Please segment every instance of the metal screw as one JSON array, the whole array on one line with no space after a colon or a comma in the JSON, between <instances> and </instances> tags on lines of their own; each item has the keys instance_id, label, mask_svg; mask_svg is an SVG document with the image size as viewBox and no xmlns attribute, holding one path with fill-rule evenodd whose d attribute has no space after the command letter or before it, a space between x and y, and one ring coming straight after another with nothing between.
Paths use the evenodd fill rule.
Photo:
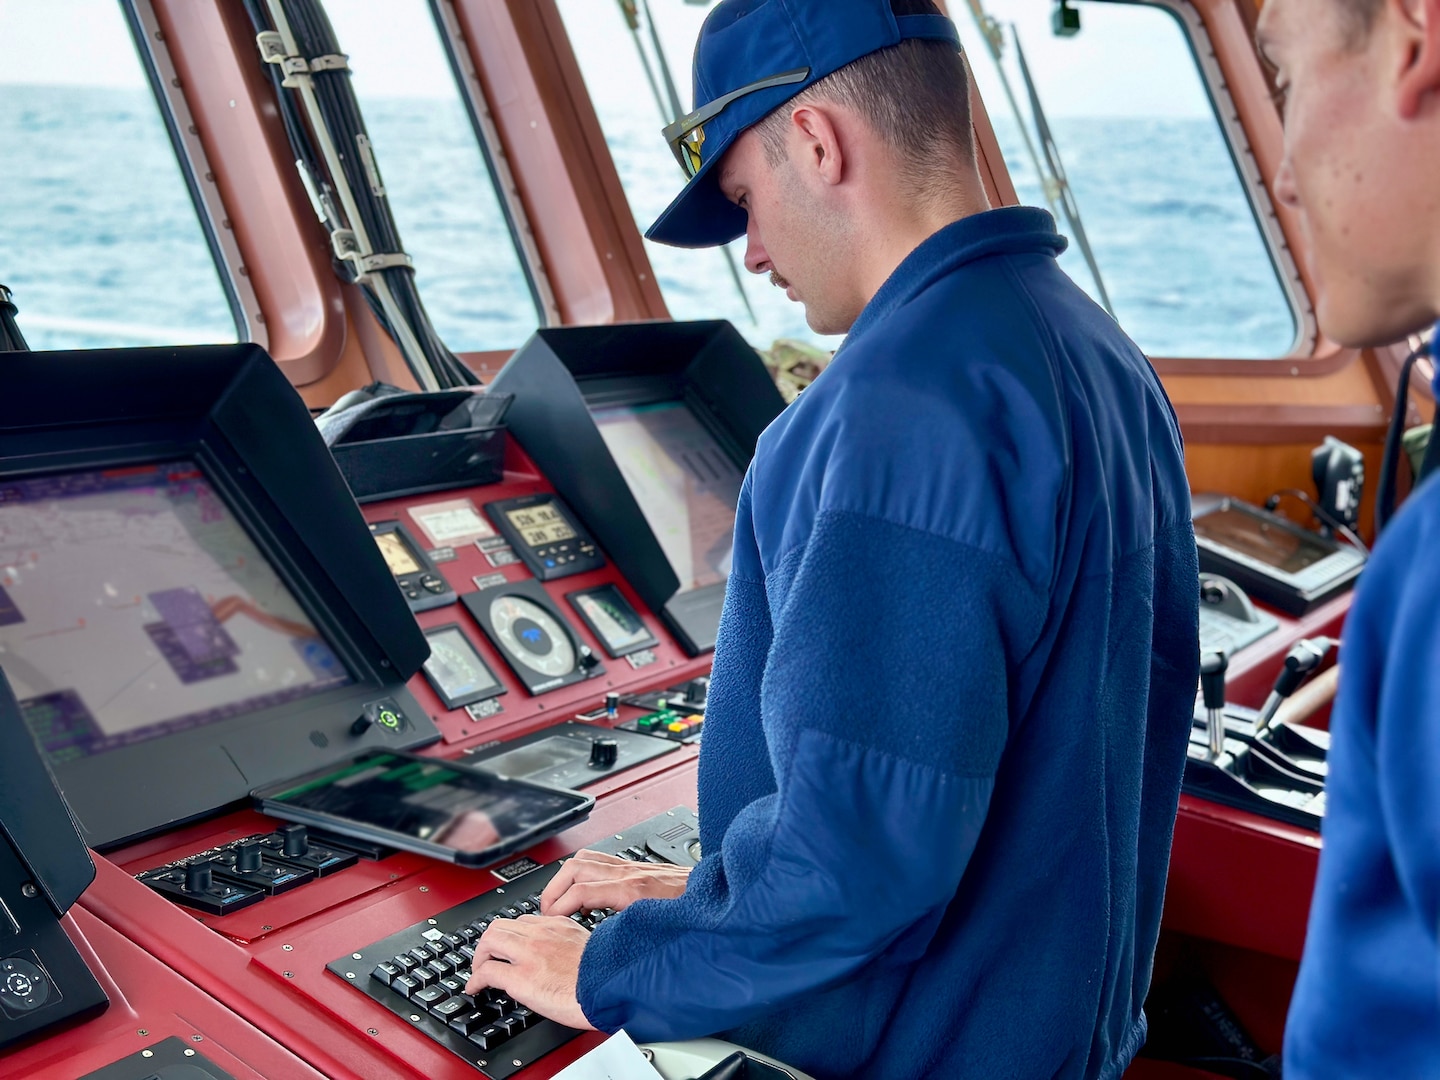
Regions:
<instances>
[{"instance_id":1,"label":"metal screw","mask_svg":"<svg viewBox=\"0 0 1440 1080\"><path fill-rule=\"evenodd\" d=\"M421 893L428 893L429 889L428 886L423 886L423 885L418 888Z\"/></svg>"},{"instance_id":2,"label":"metal screw","mask_svg":"<svg viewBox=\"0 0 1440 1080\"><path fill-rule=\"evenodd\" d=\"M32 899L38 896L38 890L34 884L27 882L22 886L21 893L27 898Z\"/></svg>"},{"instance_id":3,"label":"metal screw","mask_svg":"<svg viewBox=\"0 0 1440 1080\"><path fill-rule=\"evenodd\" d=\"M153 1057L153 1051L147 1049L142 1051L142 1057L149 1058Z\"/></svg>"},{"instance_id":4,"label":"metal screw","mask_svg":"<svg viewBox=\"0 0 1440 1080\"><path fill-rule=\"evenodd\" d=\"M352 954L352 959L359 960L363 959L362 954L357 952Z\"/></svg>"},{"instance_id":5,"label":"metal screw","mask_svg":"<svg viewBox=\"0 0 1440 1080\"><path fill-rule=\"evenodd\" d=\"M290 979L294 978L293 972L289 971L285 971L283 974L285 978Z\"/></svg>"},{"instance_id":6,"label":"metal screw","mask_svg":"<svg viewBox=\"0 0 1440 1080\"><path fill-rule=\"evenodd\" d=\"M282 944L282 951L290 952L293 951L293 946L289 944Z\"/></svg>"},{"instance_id":7,"label":"metal screw","mask_svg":"<svg viewBox=\"0 0 1440 1080\"><path fill-rule=\"evenodd\" d=\"M512 1064L516 1067L520 1067L524 1064L520 1059L512 1059Z\"/></svg>"},{"instance_id":8,"label":"metal screw","mask_svg":"<svg viewBox=\"0 0 1440 1080\"><path fill-rule=\"evenodd\" d=\"M399 875L395 873L389 874L389 879L393 881L397 879Z\"/></svg>"},{"instance_id":9,"label":"metal screw","mask_svg":"<svg viewBox=\"0 0 1440 1080\"><path fill-rule=\"evenodd\" d=\"M268 932L272 930L272 926L267 924L261 927L262 932Z\"/></svg>"},{"instance_id":10,"label":"metal screw","mask_svg":"<svg viewBox=\"0 0 1440 1080\"><path fill-rule=\"evenodd\" d=\"M196 1052L193 1048L185 1048L183 1052L184 1056L191 1057L195 1056Z\"/></svg>"},{"instance_id":11,"label":"metal screw","mask_svg":"<svg viewBox=\"0 0 1440 1080\"><path fill-rule=\"evenodd\" d=\"M148 1029L138 1029L137 1034L142 1037L147 1037L149 1034Z\"/></svg>"},{"instance_id":12,"label":"metal screw","mask_svg":"<svg viewBox=\"0 0 1440 1080\"><path fill-rule=\"evenodd\" d=\"M495 889L498 894L504 894L506 890L502 887Z\"/></svg>"},{"instance_id":13,"label":"metal screw","mask_svg":"<svg viewBox=\"0 0 1440 1080\"><path fill-rule=\"evenodd\" d=\"M418 1023L422 1018L417 1014L411 1014L410 1019L413 1022Z\"/></svg>"},{"instance_id":14,"label":"metal screw","mask_svg":"<svg viewBox=\"0 0 1440 1080\"><path fill-rule=\"evenodd\" d=\"M373 1037L379 1035L378 1029L372 1027L367 1029L367 1034Z\"/></svg>"},{"instance_id":15,"label":"metal screw","mask_svg":"<svg viewBox=\"0 0 1440 1080\"><path fill-rule=\"evenodd\" d=\"M203 1041L203 1036L199 1034L195 1034L191 1036L191 1040L198 1043Z\"/></svg>"},{"instance_id":16,"label":"metal screw","mask_svg":"<svg viewBox=\"0 0 1440 1080\"><path fill-rule=\"evenodd\" d=\"M352 980L357 976L352 972L346 972L346 977Z\"/></svg>"}]
</instances>

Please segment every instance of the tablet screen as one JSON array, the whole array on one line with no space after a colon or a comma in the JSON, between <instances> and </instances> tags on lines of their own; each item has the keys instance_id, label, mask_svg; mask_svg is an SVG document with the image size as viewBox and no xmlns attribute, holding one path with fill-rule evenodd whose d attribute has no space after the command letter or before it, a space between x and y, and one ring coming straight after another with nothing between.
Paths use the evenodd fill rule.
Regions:
<instances>
[{"instance_id":1,"label":"tablet screen","mask_svg":"<svg viewBox=\"0 0 1440 1080\"><path fill-rule=\"evenodd\" d=\"M454 850L468 863L487 853L504 854L518 841L534 841L569 824L577 814L588 810L593 800L577 793L502 778L483 771L435 759L376 751L348 763L294 782L293 786L255 793L267 811L277 816L320 822L338 832L374 838L381 834L393 846L406 847L405 840Z\"/></svg>"}]
</instances>

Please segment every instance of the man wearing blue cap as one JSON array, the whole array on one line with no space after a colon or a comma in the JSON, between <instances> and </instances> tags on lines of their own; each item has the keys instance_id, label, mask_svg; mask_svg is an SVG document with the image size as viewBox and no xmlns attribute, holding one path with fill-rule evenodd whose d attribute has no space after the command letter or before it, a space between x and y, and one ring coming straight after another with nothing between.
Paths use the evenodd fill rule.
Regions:
<instances>
[{"instance_id":1,"label":"man wearing blue cap","mask_svg":"<svg viewBox=\"0 0 1440 1080\"><path fill-rule=\"evenodd\" d=\"M1065 243L1043 210L989 209L972 142L965 71L954 26L924 0L724 0L706 20L695 56L695 111L666 130L690 181L648 234L664 242L699 247L748 236L747 263L804 305L812 328L849 335L828 369L764 432L739 500L733 564L715 658L698 784L704 858L690 874L582 853L564 867L542 897L544 915L493 925L479 943L471 986L494 985L561 1021L661 1040L721 1032L821 1077L1118 1077L1145 1039L1143 1014L1197 677L1197 567L1180 439L1170 407L1145 357L1054 263ZM588 936L564 915L601 906L622 909Z\"/></svg>"}]
</instances>

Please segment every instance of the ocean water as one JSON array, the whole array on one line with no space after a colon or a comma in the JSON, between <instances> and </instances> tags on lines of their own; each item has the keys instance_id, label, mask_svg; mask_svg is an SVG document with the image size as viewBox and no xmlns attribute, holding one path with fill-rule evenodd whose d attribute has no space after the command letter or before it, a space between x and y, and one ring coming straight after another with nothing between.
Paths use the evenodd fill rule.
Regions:
<instances>
[{"instance_id":1,"label":"ocean water","mask_svg":"<svg viewBox=\"0 0 1440 1080\"><path fill-rule=\"evenodd\" d=\"M0 85L0 279L15 291L22 329L37 349L236 340L236 332L213 263L149 91ZM1294 339L1294 322L1236 175L1210 120L1065 118L1053 121L1074 191L1121 325L1153 356L1265 357L1284 353ZM535 309L459 101L381 98L364 101L367 123L407 251L415 258L422 297L443 337L457 350L517 347L537 325ZM805 326L802 310L762 279L743 271L743 239L729 249L755 317L748 315L722 253L646 246L674 318L730 318L757 346L789 336L834 346L838 339L818 339ZM637 224L648 225L682 186L680 171L659 139L652 101L640 97L630 107L601 109L601 118ZM1039 204L1040 191L1028 178L1017 130L1002 117L995 122L1023 200ZM1061 262L1082 287L1094 287L1074 245Z\"/></svg>"}]
</instances>

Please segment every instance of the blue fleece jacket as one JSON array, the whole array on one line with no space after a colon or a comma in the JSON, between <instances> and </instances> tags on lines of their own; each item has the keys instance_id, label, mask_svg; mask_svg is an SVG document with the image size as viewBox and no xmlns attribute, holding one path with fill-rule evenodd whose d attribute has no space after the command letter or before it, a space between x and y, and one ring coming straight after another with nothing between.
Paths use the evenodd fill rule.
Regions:
<instances>
[{"instance_id":1,"label":"blue fleece jacket","mask_svg":"<svg viewBox=\"0 0 1440 1080\"><path fill-rule=\"evenodd\" d=\"M1431 478L1413 493L1389 525L1363 575L1342 635L1343 672L1333 713L1322 852L1300 973L1291 1004L1283 1052L1286 1079L1347 1077L1440 1078L1440 752L1440 478Z\"/></svg>"},{"instance_id":2,"label":"blue fleece jacket","mask_svg":"<svg viewBox=\"0 0 1440 1080\"><path fill-rule=\"evenodd\" d=\"M964 219L935 234L907 258L867 306L828 369L764 433L741 493L732 568L716 653L698 780L703 857L680 900L638 902L594 931L580 966L579 1001L596 1026L652 1040L722 1033L822 1077L1117 1077L1138 1048L1197 676L1197 568L1180 440L1170 407L1146 359L1054 263L1064 244L1044 211L1011 207Z\"/></svg>"}]
</instances>

